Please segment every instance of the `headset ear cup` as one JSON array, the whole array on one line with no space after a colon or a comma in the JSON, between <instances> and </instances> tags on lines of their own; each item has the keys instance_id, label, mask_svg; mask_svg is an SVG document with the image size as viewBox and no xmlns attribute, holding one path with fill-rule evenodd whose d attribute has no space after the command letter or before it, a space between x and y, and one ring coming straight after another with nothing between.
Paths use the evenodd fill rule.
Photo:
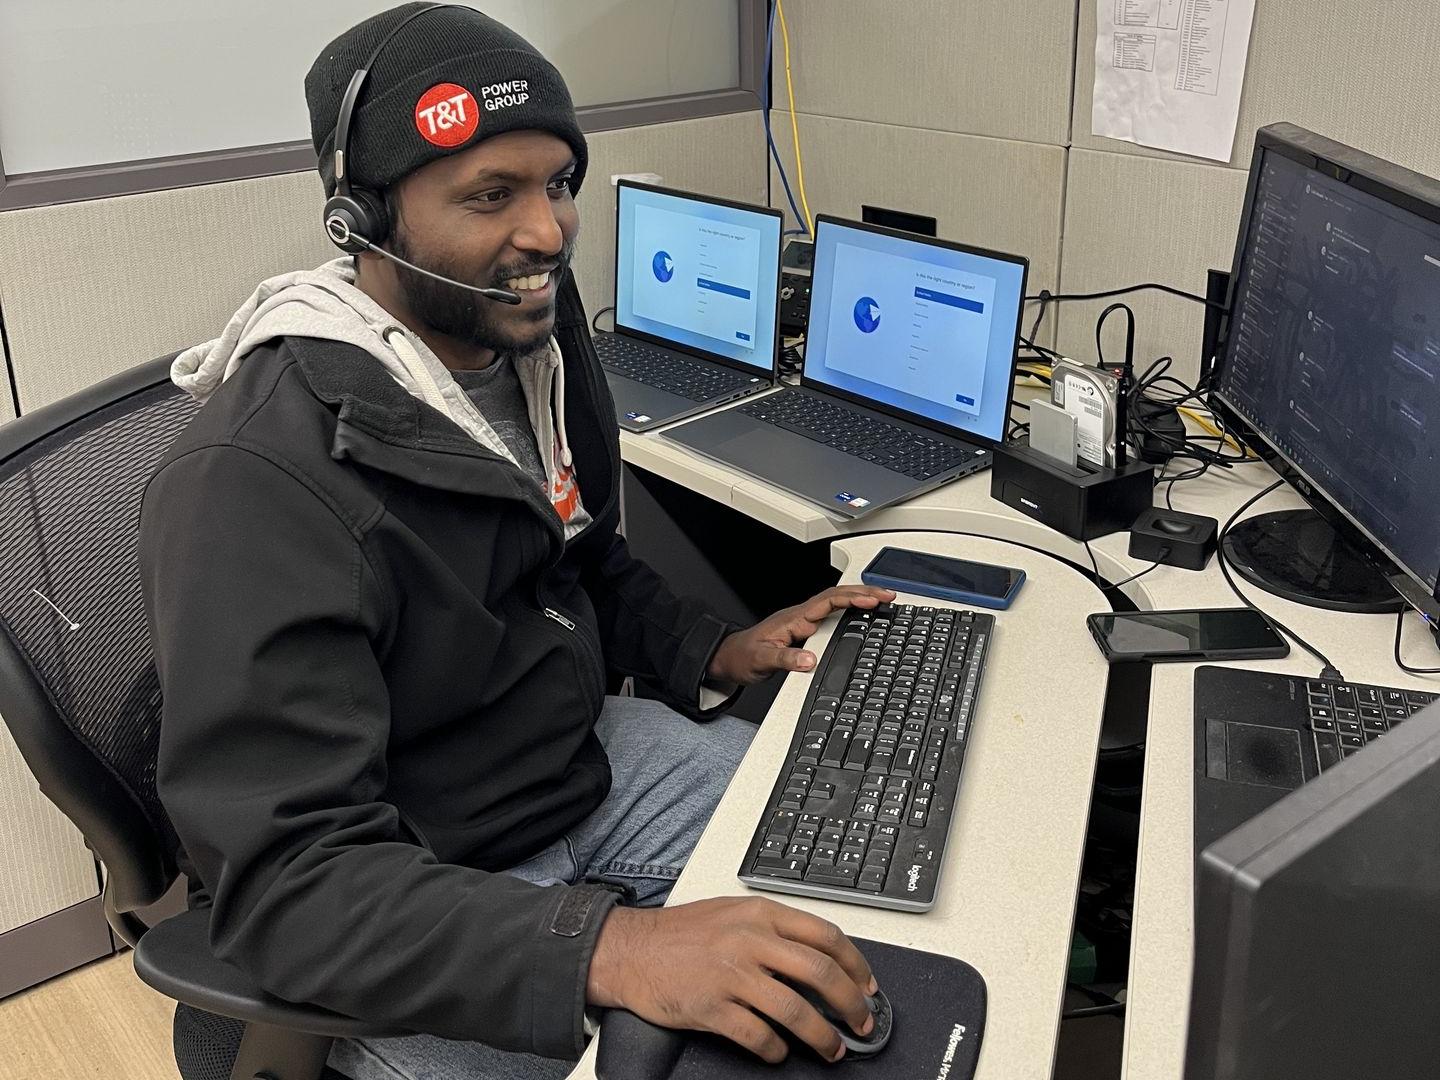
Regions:
<instances>
[{"instance_id":1,"label":"headset ear cup","mask_svg":"<svg viewBox=\"0 0 1440 1080\"><path fill-rule=\"evenodd\" d=\"M363 223L369 227L360 229L361 234L372 244L383 244L388 240L390 232L389 213L382 195L369 189L355 188L351 193L353 199L363 210Z\"/></svg>"},{"instance_id":2,"label":"headset ear cup","mask_svg":"<svg viewBox=\"0 0 1440 1080\"><path fill-rule=\"evenodd\" d=\"M340 250L350 254L357 254L365 249L365 245L357 240L357 236L368 238L368 234L362 228L364 211L354 199L345 195L336 195L327 200L324 206L322 220L325 233Z\"/></svg>"},{"instance_id":3,"label":"headset ear cup","mask_svg":"<svg viewBox=\"0 0 1440 1080\"><path fill-rule=\"evenodd\" d=\"M360 254L370 245L384 243L389 231L388 215L383 200L374 193L357 188L350 194L337 194L328 199L323 209L323 225L328 236L341 250L351 254Z\"/></svg>"}]
</instances>

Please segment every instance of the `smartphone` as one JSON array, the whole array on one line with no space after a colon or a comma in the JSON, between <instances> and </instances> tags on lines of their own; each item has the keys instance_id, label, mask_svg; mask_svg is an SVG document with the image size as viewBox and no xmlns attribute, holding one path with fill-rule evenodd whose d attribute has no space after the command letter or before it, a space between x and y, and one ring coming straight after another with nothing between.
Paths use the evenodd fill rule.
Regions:
<instances>
[{"instance_id":1,"label":"smartphone","mask_svg":"<svg viewBox=\"0 0 1440 1080\"><path fill-rule=\"evenodd\" d=\"M1025 579L1024 570L945 557L892 547L884 547L862 572L861 579L865 584L962 603L1003 610L1010 606Z\"/></svg>"},{"instance_id":2,"label":"smartphone","mask_svg":"<svg viewBox=\"0 0 1440 1080\"><path fill-rule=\"evenodd\" d=\"M1086 621L1105 658L1112 663L1126 661L1177 662L1279 658L1289 655L1289 644L1261 612L1247 607L1233 608L1091 614Z\"/></svg>"}]
</instances>

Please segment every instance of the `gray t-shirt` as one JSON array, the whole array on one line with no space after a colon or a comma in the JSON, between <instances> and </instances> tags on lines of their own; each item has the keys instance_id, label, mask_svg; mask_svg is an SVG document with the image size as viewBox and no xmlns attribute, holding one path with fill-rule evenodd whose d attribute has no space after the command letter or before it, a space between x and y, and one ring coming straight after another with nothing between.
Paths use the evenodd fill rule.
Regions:
<instances>
[{"instance_id":1,"label":"gray t-shirt","mask_svg":"<svg viewBox=\"0 0 1440 1080\"><path fill-rule=\"evenodd\" d=\"M536 480L543 490L548 486L548 481L529 414L526 398L513 359L501 355L483 370L457 370L452 372L457 383L502 440L521 468Z\"/></svg>"}]
</instances>

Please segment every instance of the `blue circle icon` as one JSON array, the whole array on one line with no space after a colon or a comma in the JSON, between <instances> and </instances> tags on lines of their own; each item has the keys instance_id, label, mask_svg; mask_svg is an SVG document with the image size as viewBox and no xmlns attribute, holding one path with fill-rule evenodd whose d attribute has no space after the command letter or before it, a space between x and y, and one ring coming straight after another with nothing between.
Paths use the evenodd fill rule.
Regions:
<instances>
[{"instance_id":1,"label":"blue circle icon","mask_svg":"<svg viewBox=\"0 0 1440 1080\"><path fill-rule=\"evenodd\" d=\"M668 283L674 275L674 260L668 252L661 250L654 255L652 262L652 269L655 276L661 283Z\"/></svg>"},{"instance_id":2,"label":"blue circle icon","mask_svg":"<svg viewBox=\"0 0 1440 1080\"><path fill-rule=\"evenodd\" d=\"M877 330L881 320L881 312L878 304L872 297L862 296L856 303L853 310L854 321L862 333L870 334Z\"/></svg>"}]
</instances>

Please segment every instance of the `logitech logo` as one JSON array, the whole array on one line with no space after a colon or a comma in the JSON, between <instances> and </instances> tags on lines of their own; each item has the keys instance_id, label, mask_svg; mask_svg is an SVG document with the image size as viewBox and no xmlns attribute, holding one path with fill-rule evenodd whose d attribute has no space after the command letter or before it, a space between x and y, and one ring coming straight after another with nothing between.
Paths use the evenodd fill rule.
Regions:
<instances>
[{"instance_id":1,"label":"logitech logo","mask_svg":"<svg viewBox=\"0 0 1440 1080\"><path fill-rule=\"evenodd\" d=\"M668 283L674 276L674 260L668 252L661 250L655 253L652 262L652 269L656 279L662 283Z\"/></svg>"},{"instance_id":2,"label":"logitech logo","mask_svg":"<svg viewBox=\"0 0 1440 1080\"><path fill-rule=\"evenodd\" d=\"M878 329L881 318L881 311L879 305L872 297L862 296L856 303L853 310L855 323L862 333L870 334Z\"/></svg>"},{"instance_id":3,"label":"logitech logo","mask_svg":"<svg viewBox=\"0 0 1440 1080\"><path fill-rule=\"evenodd\" d=\"M958 1048L963 1041L968 1029L964 1024L955 1024L948 1038L946 1050L939 1069L936 1075L936 1080L946 1080L950 1073Z\"/></svg>"},{"instance_id":4,"label":"logitech logo","mask_svg":"<svg viewBox=\"0 0 1440 1080\"><path fill-rule=\"evenodd\" d=\"M912 864L907 873L907 891L913 893L918 891L919 879L922 867L918 864Z\"/></svg>"}]
</instances>

